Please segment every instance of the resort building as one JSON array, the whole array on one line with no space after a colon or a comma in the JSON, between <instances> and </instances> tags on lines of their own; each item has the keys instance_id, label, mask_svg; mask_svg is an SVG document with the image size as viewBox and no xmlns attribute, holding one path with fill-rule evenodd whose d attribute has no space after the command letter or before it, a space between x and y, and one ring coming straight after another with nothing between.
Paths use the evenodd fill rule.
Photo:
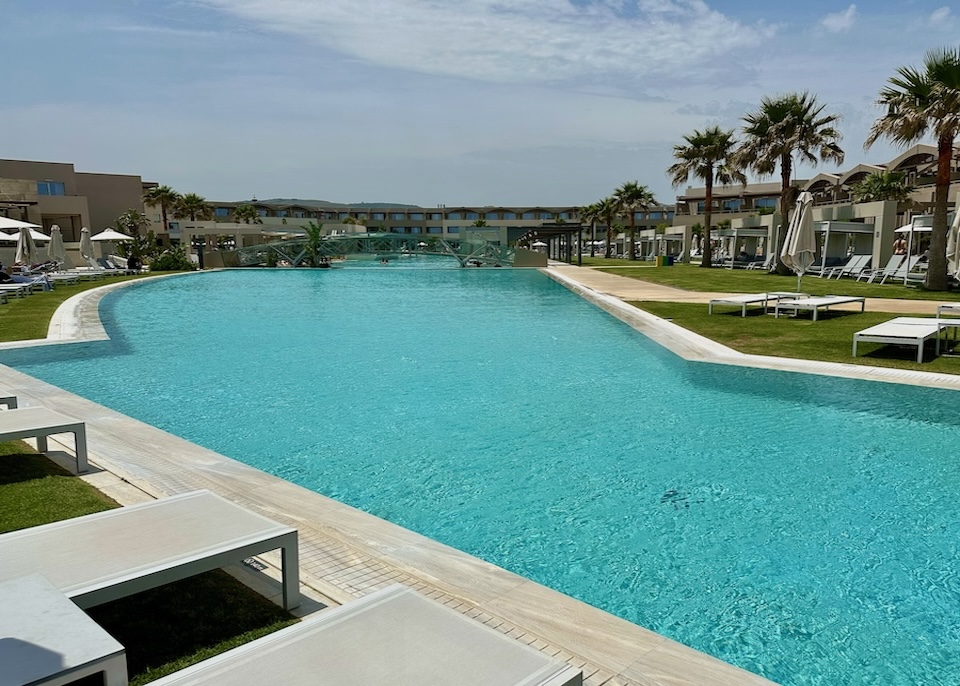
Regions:
<instances>
[{"instance_id":1,"label":"resort building","mask_svg":"<svg viewBox=\"0 0 960 686\"><path fill-rule=\"evenodd\" d=\"M142 195L144 182L136 175L77 172L72 163L47 162L0 159L0 215L37 224L47 233L54 224L60 226L65 242L79 242L81 227L89 227L94 234L112 225L119 215L131 208L143 211Z\"/></svg>"},{"instance_id":2,"label":"resort building","mask_svg":"<svg viewBox=\"0 0 960 686\"><path fill-rule=\"evenodd\" d=\"M892 255L896 228L911 224L915 217L932 214L934 201L937 148L930 145L916 145L884 164L859 164L844 172L819 173L811 179L796 179L793 184L801 190L810 192L814 197L813 216L816 230L820 237L818 263L828 266L842 262L849 253L872 254L873 264L882 264ZM776 229L783 223L779 204L780 182L714 187L711 236L725 258L743 251L750 255L762 256L776 250ZM695 226L702 230L705 220L705 188L690 188L677 198L673 226L666 232L669 253L689 249L690 242L681 240ZM909 200L902 202L890 201L858 202L853 193L853 187L871 174L880 172L904 172L908 184L915 187ZM956 153L953 160L951 198L960 190L960 159Z\"/></svg>"}]
</instances>

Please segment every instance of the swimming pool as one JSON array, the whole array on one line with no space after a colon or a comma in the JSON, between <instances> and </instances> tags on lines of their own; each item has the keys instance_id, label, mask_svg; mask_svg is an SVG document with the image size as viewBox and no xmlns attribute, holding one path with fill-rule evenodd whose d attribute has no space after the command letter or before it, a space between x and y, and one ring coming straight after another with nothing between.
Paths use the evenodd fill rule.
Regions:
<instances>
[{"instance_id":1,"label":"swimming pool","mask_svg":"<svg viewBox=\"0 0 960 686\"><path fill-rule=\"evenodd\" d=\"M396 522L784 684L885 683L953 683L960 677L956 494L960 492L960 471L951 453L960 436L955 393L683 362L535 271L374 269L282 270L210 273L135 285L106 297L100 309L113 341L4 352L0 361L238 459ZM262 406L249 402L254 393L269 400Z\"/></svg>"}]
</instances>

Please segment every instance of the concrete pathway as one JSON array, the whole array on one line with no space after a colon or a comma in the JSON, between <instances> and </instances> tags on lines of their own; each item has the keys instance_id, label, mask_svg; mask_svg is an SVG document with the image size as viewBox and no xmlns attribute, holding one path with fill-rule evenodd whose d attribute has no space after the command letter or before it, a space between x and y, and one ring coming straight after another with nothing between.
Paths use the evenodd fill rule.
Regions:
<instances>
[{"instance_id":1,"label":"concrete pathway","mask_svg":"<svg viewBox=\"0 0 960 686\"><path fill-rule=\"evenodd\" d=\"M598 269L573 266L562 263L551 263L549 269L555 272L566 276L595 291L627 301L661 301L668 302L707 303L712 299L728 296L732 293L689 291L608 273ZM938 304L955 304L959 301L933 301L875 298L868 298L866 302L866 311L900 314L935 315ZM861 309L858 304L846 306L839 306L835 309ZM843 281L836 281L838 294L843 294ZM637 269L655 269L655 267L637 267Z\"/></svg>"}]
</instances>

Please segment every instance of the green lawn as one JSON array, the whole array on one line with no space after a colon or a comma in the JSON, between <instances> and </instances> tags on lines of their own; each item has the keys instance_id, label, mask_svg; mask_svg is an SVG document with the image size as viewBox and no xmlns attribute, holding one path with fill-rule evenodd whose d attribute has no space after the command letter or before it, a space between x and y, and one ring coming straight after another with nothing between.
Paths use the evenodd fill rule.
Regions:
<instances>
[{"instance_id":1,"label":"green lawn","mask_svg":"<svg viewBox=\"0 0 960 686\"><path fill-rule=\"evenodd\" d=\"M747 309L748 317L741 317L740 309L720 308L709 316L707 304L655 302L634 302L633 305L692 331L744 353L928 371L955 374L960 373L960 358L926 356L929 361L919 364L915 361L916 349L869 343L859 344L857 358L852 357L853 333L892 318L889 313L830 311L815 322L808 316L775 318L762 312L761 308Z\"/></svg>"},{"instance_id":2,"label":"green lawn","mask_svg":"<svg viewBox=\"0 0 960 686\"><path fill-rule=\"evenodd\" d=\"M761 270L734 270L719 268L704 269L696 265L677 264L670 267L651 267L633 266L626 260L598 260L603 264L596 265L604 272L692 291L750 293L772 291L792 291L796 289L796 276L771 275ZM938 292L927 291L919 287L907 287L889 282L883 285L856 281L852 279L825 279L806 274L801 281L801 291L816 295L838 294L882 298L926 300L960 300L960 291Z\"/></svg>"},{"instance_id":3,"label":"green lawn","mask_svg":"<svg viewBox=\"0 0 960 686\"><path fill-rule=\"evenodd\" d=\"M133 685L145 683L295 622L291 615L223 572L215 571L90 609L88 613L127 649L128 670ZM65 472L21 442L0 443L0 533L106 510L118 505L82 480ZM103 683L95 679L85 683Z\"/></svg>"},{"instance_id":4,"label":"green lawn","mask_svg":"<svg viewBox=\"0 0 960 686\"><path fill-rule=\"evenodd\" d=\"M134 276L114 276L107 280L81 282L76 285L57 285L53 291L38 292L24 298L10 298L5 306L0 303L0 342L39 339L45 338L50 320L60 304L75 294L110 283L139 279L157 275L153 273Z\"/></svg>"}]
</instances>

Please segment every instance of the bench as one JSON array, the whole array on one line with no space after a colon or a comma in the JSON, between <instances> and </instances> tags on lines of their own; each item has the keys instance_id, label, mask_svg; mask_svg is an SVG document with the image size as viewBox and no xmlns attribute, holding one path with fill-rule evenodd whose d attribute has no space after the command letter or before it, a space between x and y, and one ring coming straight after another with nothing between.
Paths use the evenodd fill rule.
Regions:
<instances>
[{"instance_id":1,"label":"bench","mask_svg":"<svg viewBox=\"0 0 960 686\"><path fill-rule=\"evenodd\" d=\"M0 582L35 572L43 575L81 608L88 608L244 560L249 557L278 549L282 550L283 607L288 610L300 605L297 530L245 509L206 490L202 490L17 531L0 535Z\"/></svg>"},{"instance_id":2,"label":"bench","mask_svg":"<svg viewBox=\"0 0 960 686\"><path fill-rule=\"evenodd\" d=\"M74 438L77 473L88 472L86 435L84 422L44 407L24 408L8 409L0 414L0 441L6 441L27 438L36 438L39 452L46 452L48 448L47 440L50 435L72 433Z\"/></svg>"}]
</instances>

